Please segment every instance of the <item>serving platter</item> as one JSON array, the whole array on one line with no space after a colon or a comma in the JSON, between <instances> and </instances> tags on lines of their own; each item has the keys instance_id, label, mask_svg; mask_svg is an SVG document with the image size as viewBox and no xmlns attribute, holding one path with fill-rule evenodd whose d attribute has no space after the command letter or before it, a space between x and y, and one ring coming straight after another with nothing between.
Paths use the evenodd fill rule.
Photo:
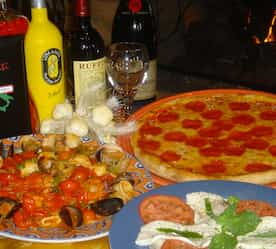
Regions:
<instances>
[{"instance_id":1,"label":"serving platter","mask_svg":"<svg viewBox=\"0 0 276 249\"><path fill-rule=\"evenodd\" d=\"M129 117L129 121L138 121L150 113L154 113L155 108L158 108L160 105L172 103L179 100L191 97L208 97L219 94L223 94L231 96L231 94L248 95L252 94L253 95L257 95L261 97L268 98L276 100L276 95L270 93L258 91L238 89L210 89L208 90L203 90L183 93L168 97L163 98L143 107ZM133 133L132 133L118 137L118 142L124 150L138 157L138 160L143 161L143 158L139 158L140 155L135 155L134 150L132 146L131 141ZM152 173L153 181L157 184L162 186L174 183L176 182L171 179L167 178L158 174L157 170L156 168L155 172L150 172ZM147 167L147 163L144 162L144 166ZM271 186L275 186L275 183L271 183Z\"/></svg>"},{"instance_id":2,"label":"serving platter","mask_svg":"<svg viewBox=\"0 0 276 249\"><path fill-rule=\"evenodd\" d=\"M112 222L112 215L98 219L92 223L73 228L59 227L52 228L32 227L22 228L16 227L13 222L9 222L7 227L0 226L0 236L14 239L23 241L45 243L68 243L85 241L92 240L104 237L108 235ZM127 158L128 162L127 174L131 175L133 177L134 183L133 189L137 195L147 192L153 188L152 178L150 174L139 161L135 159L132 155L125 153L125 157ZM2 140L5 149L9 148L10 145L13 144L15 148L19 146L20 136L16 136L18 137L13 137ZM88 143L93 142L89 137L80 138L82 143ZM44 137L41 135L31 135L36 139L41 139Z\"/></svg>"},{"instance_id":3,"label":"serving platter","mask_svg":"<svg viewBox=\"0 0 276 249\"><path fill-rule=\"evenodd\" d=\"M195 181L173 184L155 189L136 198L130 201L119 213L114 216L109 236L110 244L112 249L126 249L130 248L137 249L145 249L149 248L136 245L135 242L140 229L143 223L139 214L138 210L140 202L145 198L149 196L164 194L167 195L173 195L185 199L186 194L200 191L212 193L220 195L226 198L230 196L235 196L241 199L250 199L266 201L275 206L276 202L275 196L276 190L271 188L255 184L230 181L225 181L214 180L210 181ZM129 222L124 222L126 220Z\"/></svg>"}]
</instances>

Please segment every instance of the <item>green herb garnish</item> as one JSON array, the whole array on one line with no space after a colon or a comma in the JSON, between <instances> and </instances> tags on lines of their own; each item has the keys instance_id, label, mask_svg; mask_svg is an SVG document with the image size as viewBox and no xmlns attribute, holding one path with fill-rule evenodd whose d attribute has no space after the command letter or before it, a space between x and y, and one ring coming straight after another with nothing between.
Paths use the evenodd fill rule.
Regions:
<instances>
[{"instance_id":1,"label":"green herb garnish","mask_svg":"<svg viewBox=\"0 0 276 249\"><path fill-rule=\"evenodd\" d=\"M183 237L195 239L199 239L204 237L200 234L195 232L187 231L183 231L175 229L167 228L157 228L157 231L165 233L173 233Z\"/></svg>"},{"instance_id":2,"label":"green herb garnish","mask_svg":"<svg viewBox=\"0 0 276 249\"><path fill-rule=\"evenodd\" d=\"M229 249L235 249L237 242L237 236L244 235L251 232L256 230L257 227L261 220L254 212L249 211L245 211L239 214L236 213L236 210L239 199L235 197L231 196L228 200L229 206L225 209L223 213L217 216L214 214L211 203L209 199L205 199L205 206L207 215L209 216L222 226L222 233L217 234L213 237L209 246L209 249L222 249L220 248Z\"/></svg>"}]
</instances>

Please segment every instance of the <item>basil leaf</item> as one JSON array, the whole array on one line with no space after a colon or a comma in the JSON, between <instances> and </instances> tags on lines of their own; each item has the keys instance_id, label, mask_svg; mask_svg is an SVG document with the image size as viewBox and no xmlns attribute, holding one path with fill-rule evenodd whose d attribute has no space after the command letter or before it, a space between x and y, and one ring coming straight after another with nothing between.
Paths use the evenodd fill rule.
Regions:
<instances>
[{"instance_id":1,"label":"basil leaf","mask_svg":"<svg viewBox=\"0 0 276 249\"><path fill-rule=\"evenodd\" d=\"M209 199L207 198L205 198L205 207L207 215L212 218L215 219L216 217L213 211L211 203Z\"/></svg>"},{"instance_id":2,"label":"basil leaf","mask_svg":"<svg viewBox=\"0 0 276 249\"><path fill-rule=\"evenodd\" d=\"M224 216L218 218L217 221L221 226L222 224L223 229L231 233L236 236L243 235L244 235L250 232L255 231L258 225L261 221L261 219L253 212L249 211L245 211L238 215L228 215L230 216L222 215Z\"/></svg>"},{"instance_id":3,"label":"basil leaf","mask_svg":"<svg viewBox=\"0 0 276 249\"><path fill-rule=\"evenodd\" d=\"M238 243L238 242L237 238L229 234L227 234L223 232L220 233L215 235L214 235L211 241L209 246L207 247L210 249L235 249L235 248Z\"/></svg>"},{"instance_id":4,"label":"basil leaf","mask_svg":"<svg viewBox=\"0 0 276 249\"><path fill-rule=\"evenodd\" d=\"M183 231L175 229L167 228L157 228L157 231L165 233L173 233L183 237L195 239L203 238L204 237L200 234L195 232L187 231Z\"/></svg>"}]
</instances>

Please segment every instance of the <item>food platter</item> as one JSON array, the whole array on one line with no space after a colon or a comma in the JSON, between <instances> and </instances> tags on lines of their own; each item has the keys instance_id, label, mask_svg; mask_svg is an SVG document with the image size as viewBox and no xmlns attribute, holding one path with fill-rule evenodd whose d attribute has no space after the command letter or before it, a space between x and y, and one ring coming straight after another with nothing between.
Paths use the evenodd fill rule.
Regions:
<instances>
[{"instance_id":1,"label":"food platter","mask_svg":"<svg viewBox=\"0 0 276 249\"><path fill-rule=\"evenodd\" d=\"M148 248L134 244L140 229L143 224L140 216L138 212L141 201L147 197L157 195L173 195L185 199L186 194L200 191L212 193L220 195L227 199L230 196L235 196L241 199L255 199L269 202L273 205L276 205L276 201L274 197L276 193L275 190L264 186L247 183L228 181L218 181L215 180L211 181L195 181L173 184L168 186L164 186L144 194L132 200L114 217L109 236L112 249L125 249L129 248L142 249ZM128 236L124 236L127 232ZM126 219L128 222L124 222Z\"/></svg>"},{"instance_id":2,"label":"food platter","mask_svg":"<svg viewBox=\"0 0 276 249\"><path fill-rule=\"evenodd\" d=\"M112 223L112 215L105 216L102 216L92 222L71 228L71 227L62 226L58 227L26 227L22 228L15 225L12 221L12 219L0 227L0 236L14 239L24 241L44 243L68 243L92 240L107 236ZM122 152L126 161L127 167L126 175L131 176L133 183L133 197L149 191L154 187L149 172L145 169L141 163L128 153ZM16 152L22 137L21 136L9 138L3 140L4 148L8 148L13 143ZM81 138L81 143L85 145L96 142L91 140L89 137ZM39 135L29 135L36 140L41 140L45 136ZM97 145L101 147L106 145Z\"/></svg>"},{"instance_id":3,"label":"food platter","mask_svg":"<svg viewBox=\"0 0 276 249\"><path fill-rule=\"evenodd\" d=\"M218 150L213 152L220 154L218 157L209 155L205 155L205 147L207 151L210 148L221 147L219 146L213 146L212 141L213 137L216 141L217 137L214 135L205 134L201 136L206 140L209 141L204 147L198 147L194 145L190 146L187 145L190 141L185 140L185 134L188 139L198 136L200 130L204 131L204 132L210 128L216 128L218 127L213 127L215 123L214 118L209 117L205 119L197 113L193 116L186 116L187 112L185 113L176 110L181 108L181 104L184 106L185 101L202 100L206 100L206 104L212 97L216 102L217 100L221 101L221 96L226 96L230 104L232 96L239 96L237 101L243 102L249 101L249 103L254 103L252 96L256 97L258 101L264 103L268 100L275 104L276 99L274 94L267 93L258 91L234 89L214 89L210 90L206 90L190 92L180 94L161 99L140 109L131 116L128 120L136 121L140 128L141 126L147 122L153 124L153 126L157 126L158 129L163 129L163 132L155 136L150 134L145 136L142 134L141 135L137 132L119 137L118 142L124 149L130 153L134 154L151 172L153 176L153 181L160 185L165 185L170 184L181 181L186 181L180 179L185 179L185 176L180 178L178 172L182 173L178 169L183 167L182 162L190 160L186 165L187 169L185 172L186 176L190 174L193 181L194 180L198 180L209 179L207 174L203 174L200 168L202 164L198 163L194 166L190 166L194 161L199 160L203 163L207 161L209 162L212 161L223 161L226 155L228 161L230 161L234 169L235 161L238 157L228 156L230 155L225 153L221 148L219 153ZM181 128L181 121L177 124L176 122L170 126L167 124L161 124L159 127L158 124L154 119L160 114L155 114L162 111L162 110L166 111L166 107L174 109L175 107L174 111L180 113L179 115L184 121L185 117L190 121L194 119L201 122L201 128L192 128L190 130ZM234 144L238 147L242 147L246 143L236 140L236 138L232 139L231 135L237 131L239 132L240 130L244 131L249 134L250 126L244 124L239 120L237 125L234 126L234 128L230 128L229 131L223 130L218 138L221 142L229 142L225 140L230 140L230 147L228 143L229 148ZM191 155L183 158L183 154L180 154L182 158L179 162L171 171L170 167L175 163L168 164L165 160L164 162L163 157L157 158L156 164L147 166L154 160L151 160L155 158L163 155L162 153L167 151L172 152L178 152L182 149L186 153ZM251 116L252 113L254 113L255 117L259 117L257 112L259 103L247 112L243 110L233 110L231 114L227 109L221 116L222 121L228 121L235 120L232 122L236 122L236 116ZM166 146L164 142L163 144L165 133L169 133L171 130L176 133L180 132L184 135L183 142L188 146L182 146L180 141L178 144L179 150L177 151L177 148L171 150L165 148L170 148L177 144L178 140L176 143L170 142L175 140L167 140ZM156 139L159 144L161 140L161 146L160 150L156 151L152 150L148 153L143 147L143 145L139 146L140 141L144 143L149 137L149 141L156 144ZM249 174L244 170L244 172L237 175L239 179L229 179L232 180L250 182L255 182L249 178ZM266 121L262 123L256 119L256 123L252 124L252 127L257 126L261 126L263 127L267 125ZM245 155L246 153L247 158L251 158L247 155L253 153L258 154L259 150L251 150L246 148ZM210 101L208 107L212 109L212 108L216 109L216 107L220 108L225 108L220 106L220 104L213 105ZM228 176L233 176L231 170L230 174L226 174L226 178L221 174L221 178L214 176L214 179L227 179ZM251 136L255 142L255 138L261 138L254 135ZM270 128L272 131L274 126L272 123ZM171 178L177 178L181 180L174 180ZM272 183L274 181L267 181L268 183ZM263 158L258 161L263 162ZM244 95L246 100L242 99ZM140 139L144 136L146 139ZM203 154L204 152L204 156L198 157ZM196 153L191 154L191 151ZM224 109L219 110L223 112ZM269 142L270 140L268 137L267 139ZM267 184L263 183L257 182L261 184ZM175 102L177 104L173 106ZM193 129L195 129L191 132L189 132ZM271 141L273 145L274 141ZM227 164L227 170L229 169ZM211 118L213 120L210 122ZM248 129L248 132L245 130ZM273 161L273 158L270 159Z\"/></svg>"}]
</instances>

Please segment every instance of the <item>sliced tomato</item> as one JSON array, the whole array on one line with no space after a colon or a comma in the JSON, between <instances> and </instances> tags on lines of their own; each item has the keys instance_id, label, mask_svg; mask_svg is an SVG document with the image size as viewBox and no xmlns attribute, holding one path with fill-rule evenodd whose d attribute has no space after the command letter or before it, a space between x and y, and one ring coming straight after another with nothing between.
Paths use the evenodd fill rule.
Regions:
<instances>
[{"instance_id":1,"label":"sliced tomato","mask_svg":"<svg viewBox=\"0 0 276 249\"><path fill-rule=\"evenodd\" d=\"M163 220L181 223L182 224L194 224L194 212L191 207L187 204L182 199L175 196L167 195L152 195L147 197L142 200L139 206L139 212L140 216L144 223L148 223L157 220Z\"/></svg>"},{"instance_id":2,"label":"sliced tomato","mask_svg":"<svg viewBox=\"0 0 276 249\"><path fill-rule=\"evenodd\" d=\"M257 214L257 215L261 217L266 216L276 216L276 210L274 206L269 203L263 201L257 200L241 200L238 202L237 209L237 213L240 213L246 210L251 211Z\"/></svg>"},{"instance_id":3,"label":"sliced tomato","mask_svg":"<svg viewBox=\"0 0 276 249\"><path fill-rule=\"evenodd\" d=\"M175 239L167 239L169 240L164 240L166 241L162 244L161 249L205 249L201 247L201 248L194 246L191 244L187 243L187 242Z\"/></svg>"}]
</instances>

